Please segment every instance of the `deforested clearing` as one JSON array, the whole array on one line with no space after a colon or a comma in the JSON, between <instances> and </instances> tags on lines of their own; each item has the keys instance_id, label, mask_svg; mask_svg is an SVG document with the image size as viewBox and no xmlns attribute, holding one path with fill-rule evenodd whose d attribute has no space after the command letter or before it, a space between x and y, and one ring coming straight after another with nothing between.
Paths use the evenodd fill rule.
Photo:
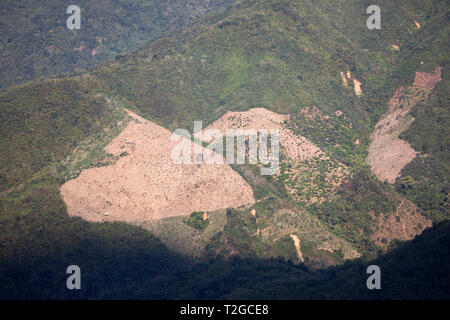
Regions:
<instances>
[{"instance_id":1,"label":"deforested clearing","mask_svg":"<svg viewBox=\"0 0 450 320\"><path fill-rule=\"evenodd\" d=\"M295 134L284 126L289 120L289 115L279 114L263 108L254 108L244 112L228 112L218 120L209 126L207 129L213 128L220 130L225 137L227 129L250 129L259 130L263 129L268 130L279 130L279 134L280 144L289 159L302 161L317 157L323 156L322 151L310 141L306 138Z\"/></svg>"},{"instance_id":2,"label":"deforested clearing","mask_svg":"<svg viewBox=\"0 0 450 320\"><path fill-rule=\"evenodd\" d=\"M88 221L112 221L141 222L175 216L187 215L195 211L212 211L225 208L232 208L255 202L252 189L241 177L226 164L173 164L170 154L179 141L172 141L170 131L143 118L127 110L128 114L133 118L125 129L105 147L105 152L118 156L118 160L112 165L85 170L75 179L67 181L60 190L67 207L69 216L79 216Z\"/></svg>"},{"instance_id":3,"label":"deforested clearing","mask_svg":"<svg viewBox=\"0 0 450 320\"><path fill-rule=\"evenodd\" d=\"M436 85L441 79L441 68L437 67L433 73L417 72L413 86L405 88L401 87L397 89L394 95L389 102L389 109L382 119L377 123L371 136L372 142L369 147L367 161L371 167L372 172L381 180L394 183L397 177L399 177L403 168L414 159L417 153L408 142L400 139L399 136L415 119L407 114L422 99L426 99Z\"/></svg>"},{"instance_id":4,"label":"deforested clearing","mask_svg":"<svg viewBox=\"0 0 450 320\"><path fill-rule=\"evenodd\" d=\"M216 128L225 136L228 129L238 129L247 130L252 129L256 131L263 129L268 130L279 130L279 135L280 149L283 156L278 176L284 177L285 184L288 192L298 201L305 203L320 203L324 201L327 196L336 191L342 180L348 173L346 166L335 159L330 158L326 153L308 139L298 134L289 128L290 122L290 116L273 112L264 108L253 108L249 110L241 112L228 112L206 129ZM301 110L310 116L328 117L318 113L316 109L307 107ZM319 186L314 182L316 176L320 174L320 171L326 171L326 176L325 181ZM320 196L314 196L310 197L309 194L318 194L318 187L321 188Z\"/></svg>"},{"instance_id":5,"label":"deforested clearing","mask_svg":"<svg viewBox=\"0 0 450 320\"><path fill-rule=\"evenodd\" d=\"M410 111L406 109L398 109L385 116L382 120L378 122L372 136L373 140L369 148L369 152L367 160L371 167L372 172L381 180L393 183L400 173L404 166L413 160L417 153L407 142L398 138L399 134L409 126L413 119L406 119L406 114Z\"/></svg>"},{"instance_id":6,"label":"deforested clearing","mask_svg":"<svg viewBox=\"0 0 450 320\"><path fill-rule=\"evenodd\" d=\"M433 90L437 83L442 80L441 76L442 68L441 66L435 68L434 72L430 73L426 72L416 72L416 73L413 86L416 87L428 90Z\"/></svg>"},{"instance_id":7,"label":"deforested clearing","mask_svg":"<svg viewBox=\"0 0 450 320\"><path fill-rule=\"evenodd\" d=\"M372 217L375 223L375 228L371 237L378 246L386 248L393 239L406 240L412 239L417 235L423 232L424 229L432 226L432 222L421 214L421 210L416 207L413 203L403 198L395 211L387 214L379 213L381 214L376 215L372 212L369 213Z\"/></svg>"},{"instance_id":8,"label":"deforested clearing","mask_svg":"<svg viewBox=\"0 0 450 320\"><path fill-rule=\"evenodd\" d=\"M357 95L361 95L362 93L361 86L361 82L355 79L353 79L355 94Z\"/></svg>"}]
</instances>

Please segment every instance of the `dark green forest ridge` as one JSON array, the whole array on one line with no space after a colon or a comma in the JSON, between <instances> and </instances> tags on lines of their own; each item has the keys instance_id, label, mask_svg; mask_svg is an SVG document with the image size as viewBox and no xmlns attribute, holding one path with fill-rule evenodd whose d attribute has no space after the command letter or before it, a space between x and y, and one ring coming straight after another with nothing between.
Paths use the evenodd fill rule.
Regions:
<instances>
[{"instance_id":1,"label":"dark green forest ridge","mask_svg":"<svg viewBox=\"0 0 450 320\"><path fill-rule=\"evenodd\" d=\"M2 75L0 82L0 88L6 87L41 77L47 77L78 70L88 69L101 64L108 60L141 48L151 40L170 33L191 23L204 14L232 2L232 0L214 0L210 1L194 0L181 1L171 0L128 0L124 1L98 0L94 1L80 0L75 3L59 0L48 1L44 0L5 0L0 3L0 68ZM72 4L78 5L81 10L81 30L69 30L66 26L66 21L70 14L66 14L66 8Z\"/></svg>"},{"instance_id":2,"label":"dark green forest ridge","mask_svg":"<svg viewBox=\"0 0 450 320\"><path fill-rule=\"evenodd\" d=\"M449 218L448 195L448 67L449 5L444 1L377 1L382 10L382 30L368 30L365 23L368 1L237 1L232 7L205 16L187 29L151 43L146 49L120 58L88 73L54 80L40 80L8 89L0 94L1 119L0 194L0 296L6 298L102 298L125 297L150 298L420 298L449 298L449 254L448 223L438 223ZM352 169L351 178L335 196L319 206L293 205L319 218L332 232L353 244L364 256L360 261L348 262L343 266L312 273L304 266L278 260L264 260L253 251L254 241L242 230L239 215L230 215L227 228L211 244L213 252L224 238L231 239L242 258L207 256L202 264L172 253L147 231L121 223L93 224L68 216L59 192L65 169L58 165L81 142L98 135L106 128L117 130L114 124L124 115L104 98L109 98L170 129L192 126L194 120L201 119L210 123L228 111L261 107L296 116L304 106L315 106L331 119L326 123L310 123L299 116L295 117L298 131ZM442 79L433 92L431 99L414 107L412 112L416 119L403 136L417 150L431 155L424 160L417 158L405 168L394 185L379 182L370 172L364 161L371 131L379 118L387 109L387 102L399 85L411 86L416 71L432 71L437 66L442 66ZM424 215L439 225L411 242L403 243L374 262L386 267L388 288L372 295L365 287L365 264L381 253L370 237L373 230L369 211L386 213L398 204L389 194L403 195L416 204ZM88 286L79 293L73 294L65 289L65 266L77 263L86 273ZM275 199L274 203L291 203L279 181L268 181L261 194ZM339 72L348 70L362 83L363 95L356 96L353 90L342 86ZM345 121L334 115L339 109L346 114ZM400 45L400 51L393 50L392 44ZM414 20L420 21L421 29L415 27ZM362 142L358 145L353 143L356 137Z\"/></svg>"}]
</instances>

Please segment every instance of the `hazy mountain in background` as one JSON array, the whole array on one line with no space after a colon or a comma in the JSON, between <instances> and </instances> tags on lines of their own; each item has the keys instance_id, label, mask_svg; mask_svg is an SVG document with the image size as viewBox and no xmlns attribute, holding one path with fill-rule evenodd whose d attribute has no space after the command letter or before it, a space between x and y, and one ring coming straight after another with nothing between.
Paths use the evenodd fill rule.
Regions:
<instances>
[{"instance_id":1,"label":"hazy mountain in background","mask_svg":"<svg viewBox=\"0 0 450 320\"><path fill-rule=\"evenodd\" d=\"M41 77L48 77L63 73L89 69L117 56L137 50L152 40L188 25L206 13L231 3L231 0L191 1L131 1L111 1L107 0L93 1L82 0L75 3L64 1L45 1L39 0L13 1L5 0L0 5L1 76L0 88L6 87ZM81 30L69 30L65 24L70 15L65 10L73 3L81 8Z\"/></svg>"}]
</instances>

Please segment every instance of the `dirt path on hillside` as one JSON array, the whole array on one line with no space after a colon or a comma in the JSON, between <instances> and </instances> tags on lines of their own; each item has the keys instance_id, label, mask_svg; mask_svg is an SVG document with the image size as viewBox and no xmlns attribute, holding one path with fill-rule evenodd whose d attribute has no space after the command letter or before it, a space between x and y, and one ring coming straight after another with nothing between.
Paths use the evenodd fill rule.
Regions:
<instances>
[{"instance_id":1,"label":"dirt path on hillside","mask_svg":"<svg viewBox=\"0 0 450 320\"><path fill-rule=\"evenodd\" d=\"M290 234L290 236L294 243L296 249L297 255L297 256L300 262L304 262L304 259L301 250L300 244L300 240L297 235Z\"/></svg>"}]
</instances>

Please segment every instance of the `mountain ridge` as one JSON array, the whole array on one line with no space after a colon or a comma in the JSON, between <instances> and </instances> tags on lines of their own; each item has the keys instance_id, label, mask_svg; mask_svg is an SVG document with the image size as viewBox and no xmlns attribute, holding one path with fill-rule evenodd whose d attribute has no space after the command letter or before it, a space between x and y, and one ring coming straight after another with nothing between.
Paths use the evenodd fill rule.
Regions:
<instances>
[{"instance_id":1,"label":"mountain ridge","mask_svg":"<svg viewBox=\"0 0 450 320\"><path fill-rule=\"evenodd\" d=\"M167 129L185 128L192 132L193 120L203 120L206 128L228 112L245 112L259 108L291 116L285 127L318 146L328 158L324 161L301 162L298 168L282 157L280 176L260 177L256 165L231 166L252 188L257 202L252 206L206 213L211 229L196 228L200 215L196 211L188 218L161 222L162 226L143 226L162 238L181 227L180 241L195 241L185 246L196 248L198 238L204 251L193 254L200 264L197 268L205 274L216 271L206 268L205 261L213 261L221 271L236 257L258 261L272 257L294 261L299 265L274 264L292 272L290 279L298 272L303 278L307 269L323 269L329 280L336 273L325 268L338 264L351 265L356 275L359 262L345 262L352 249L363 256L360 261L368 261L387 250L386 258L401 239L411 239L431 224L437 224L449 218L448 193L448 60L446 56L449 8L445 1L404 1L397 4L381 1L383 27L379 32L366 30L365 2L347 1L332 5L333 1L238 1L224 10L204 16L184 31L152 41L145 49L120 57L93 70L54 80L38 80L4 90L0 93L1 147L4 151L0 157L2 249L2 267L15 280L28 269L14 255L31 262L62 257L61 263L77 257L101 274L98 259L89 264L75 248L92 242L105 250L118 250L128 257L147 250L141 239L165 258L189 263L189 258L166 252L163 245L150 233L122 223L91 224L69 216L58 189L67 180L92 167L109 165L111 160L102 148L122 131L125 108ZM374 127L389 110L389 101L399 87L413 86L415 77L431 72L441 66L441 78L427 98L409 107L409 116L416 118L398 136L426 157L414 157L391 183L379 181L365 162ZM259 292L245 279L231 291L219 280L189 282L191 292L210 297L242 297ZM326 173L340 164L347 169L341 180L333 190ZM117 286L109 292L94 288L89 291L102 297L121 296ZM428 286L425 293L398 290L406 297L432 296ZM308 297L290 286L282 297ZM134 245L130 249L118 249L116 240L122 237ZM345 297L352 297L349 282L341 278L333 284L347 283ZM133 283L141 298L149 293L137 283ZM151 268L156 277L164 264L154 263ZM13 285L8 279L2 278L4 292ZM220 296L213 292L214 281L220 282ZM311 292L312 297L327 297L326 292ZM250 274L261 271L250 262ZM365 292L362 298L384 297ZM47 261L41 271L54 270ZM60 238L65 240L55 249L50 249ZM110 247L96 238L115 242ZM446 297L446 281L439 293ZM188 296L172 288L174 296ZM229 278L242 271L237 269L227 274ZM50 232L50 239L41 239L44 232ZM20 266L15 274L8 265ZM385 297L395 297L393 288ZM71 230L83 235L81 240L76 236ZM405 227L405 220L415 222ZM434 256L430 265L437 266ZM120 279L120 271L112 275ZM273 291L266 296L278 296Z\"/></svg>"}]
</instances>

